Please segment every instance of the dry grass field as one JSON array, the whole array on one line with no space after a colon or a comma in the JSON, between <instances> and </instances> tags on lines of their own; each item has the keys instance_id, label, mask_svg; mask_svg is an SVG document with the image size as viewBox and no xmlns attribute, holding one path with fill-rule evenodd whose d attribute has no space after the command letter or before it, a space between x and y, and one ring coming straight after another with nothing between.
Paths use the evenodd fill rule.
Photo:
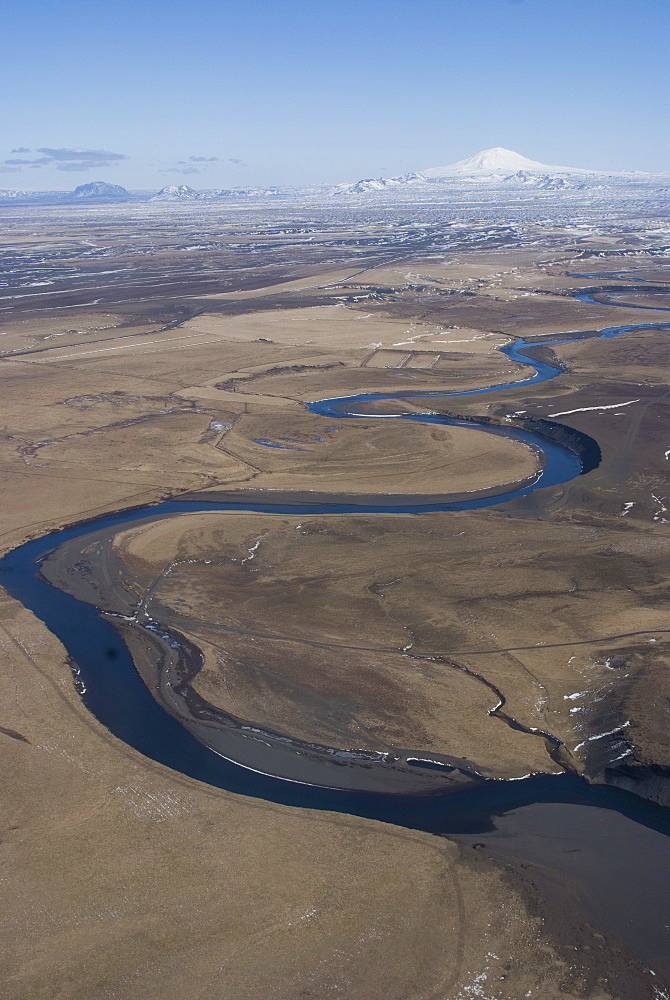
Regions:
<instances>
[{"instance_id":1,"label":"dry grass field","mask_svg":"<svg viewBox=\"0 0 670 1000\"><path fill-rule=\"evenodd\" d=\"M3 300L0 369L4 402L0 455L3 552L62 525L179 495L448 495L497 490L535 475L538 456L525 446L478 431L391 420L330 421L307 412L303 402L362 392L461 392L514 380L519 387L481 397L407 399L375 408L504 417L521 412L559 421L597 439L604 462L587 477L485 510L449 514L276 516L210 512L157 520L113 533L92 557L98 606L126 613L138 601L204 651L203 667L191 681L194 692L221 711L327 746L390 747L467 759L484 775L505 778L559 770L537 728L561 740L569 765L597 780L623 745L631 765L670 767L664 703L667 698L667 456L670 410L663 366L667 334L656 328L608 340L576 340L551 348L566 370L551 382L524 388L525 369L498 352L511 339L669 320L658 295L625 298L647 310L575 300L567 292L599 283L570 274L630 267L630 258L578 259L571 238L538 227L536 247L387 249L376 236L355 250L323 227L301 257L278 236L267 236L254 269L230 248L260 241L247 219L226 225L227 248L213 250L211 270L198 275L157 218L150 226L154 257L134 273L122 226L98 230L125 271L107 282L90 264L89 289L64 284L61 295ZM115 738L86 710L75 690L65 649L37 618L5 594L0 625L5 696L0 723L4 824L3 993L10 1000L115 1000L197 998L408 1000L646 997L633 959L558 901L551 905L528 873L448 840L352 816L293 809L211 788L154 763ZM73 551L63 549L46 570L71 588ZM518 729L494 713L499 691ZM50 236L74 246L75 223ZM621 746L589 739L611 728ZM604 244L595 236L579 240L579 253ZM32 218L14 239L29 246ZM659 283L667 275L656 263L648 272Z\"/></svg>"}]
</instances>

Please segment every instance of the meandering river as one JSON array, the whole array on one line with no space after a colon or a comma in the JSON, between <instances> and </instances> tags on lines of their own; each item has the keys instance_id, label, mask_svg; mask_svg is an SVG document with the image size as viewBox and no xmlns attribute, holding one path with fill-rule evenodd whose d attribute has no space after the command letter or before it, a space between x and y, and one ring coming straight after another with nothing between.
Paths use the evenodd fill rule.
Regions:
<instances>
[{"instance_id":1,"label":"meandering river","mask_svg":"<svg viewBox=\"0 0 670 1000\"><path fill-rule=\"evenodd\" d=\"M536 775L513 781L482 781L461 790L420 795L384 794L322 787L274 777L227 760L201 744L154 700L135 669L131 656L108 618L102 617L96 608L50 586L39 574L39 564L54 548L103 528L123 528L142 519L207 510L257 511L305 516L312 514L451 511L488 507L575 478L585 470L579 452L522 427L499 427L468 421L466 426L518 439L543 453L544 465L534 481L500 495L450 502L408 502L285 504L249 502L212 503L175 500L103 517L29 541L0 560L0 582L62 641L76 667L76 681L86 706L113 734L143 754L183 774L228 791L298 807L339 811L472 842L495 857L534 866L538 872L550 870L587 894L582 903L594 923L629 949L632 961L653 969L657 987L670 979L670 811L617 788L590 784L574 774ZM557 376L562 368L531 358L531 343L521 338L501 350L509 359L530 366L532 374L526 380L460 393L412 392L358 395L309 403L310 411L336 419L375 419L375 414L360 411L365 404L391 399L440 397L457 399L540 383ZM465 423L439 414L410 412L376 417L446 424ZM605 339L642 329L659 328L657 323L604 328L598 335ZM573 336L535 342L542 345L562 343Z\"/></svg>"}]
</instances>

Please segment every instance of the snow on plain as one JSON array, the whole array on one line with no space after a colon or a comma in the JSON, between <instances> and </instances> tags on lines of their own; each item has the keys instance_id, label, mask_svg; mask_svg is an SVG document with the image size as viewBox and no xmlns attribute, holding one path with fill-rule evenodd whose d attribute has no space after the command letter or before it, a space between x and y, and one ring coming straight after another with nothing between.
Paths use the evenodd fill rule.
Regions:
<instances>
[{"instance_id":1,"label":"snow on plain","mask_svg":"<svg viewBox=\"0 0 670 1000\"><path fill-rule=\"evenodd\" d=\"M614 404L580 408L567 411L559 411L561 412L546 414L550 417L555 417L582 412L599 411L614 410L640 402L639 398L630 401Z\"/></svg>"},{"instance_id":2,"label":"snow on plain","mask_svg":"<svg viewBox=\"0 0 670 1000\"><path fill-rule=\"evenodd\" d=\"M115 791L123 796L130 808L138 818L146 818L161 821L180 817L191 811L191 807L173 792L164 791L155 793L149 791L140 785L132 786L117 786Z\"/></svg>"},{"instance_id":3,"label":"snow on plain","mask_svg":"<svg viewBox=\"0 0 670 1000\"><path fill-rule=\"evenodd\" d=\"M582 742L576 745L572 750L575 751L583 746L587 743L599 740L607 737L616 735L631 725L631 721L629 719L621 725L609 731L589 736Z\"/></svg>"},{"instance_id":4,"label":"snow on plain","mask_svg":"<svg viewBox=\"0 0 670 1000\"><path fill-rule=\"evenodd\" d=\"M652 493L651 496L652 500L658 505L658 509L653 516L653 520L662 523L668 523L668 520L663 515L669 510L665 504L667 497L660 497Z\"/></svg>"}]
</instances>

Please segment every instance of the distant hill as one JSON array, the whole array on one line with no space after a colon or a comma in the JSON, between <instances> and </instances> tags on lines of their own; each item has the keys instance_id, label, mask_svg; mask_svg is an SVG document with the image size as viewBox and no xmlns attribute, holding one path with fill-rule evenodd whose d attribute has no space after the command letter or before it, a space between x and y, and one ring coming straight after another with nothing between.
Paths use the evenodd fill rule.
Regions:
<instances>
[{"instance_id":1,"label":"distant hill","mask_svg":"<svg viewBox=\"0 0 670 1000\"><path fill-rule=\"evenodd\" d=\"M276 196L281 190L276 188L217 189L204 191L197 191L187 185L167 185L149 199L151 201L172 202L211 201L230 199L238 199Z\"/></svg>"},{"instance_id":2,"label":"distant hill","mask_svg":"<svg viewBox=\"0 0 670 1000\"><path fill-rule=\"evenodd\" d=\"M72 192L64 197L69 201L78 201L97 202L101 203L127 201L131 200L131 196L127 190L122 186L100 181L95 181L80 185Z\"/></svg>"},{"instance_id":3,"label":"distant hill","mask_svg":"<svg viewBox=\"0 0 670 1000\"><path fill-rule=\"evenodd\" d=\"M166 185L160 191L148 200L153 201L166 201L170 202L181 201L192 201L200 199L199 193L188 185Z\"/></svg>"}]
</instances>

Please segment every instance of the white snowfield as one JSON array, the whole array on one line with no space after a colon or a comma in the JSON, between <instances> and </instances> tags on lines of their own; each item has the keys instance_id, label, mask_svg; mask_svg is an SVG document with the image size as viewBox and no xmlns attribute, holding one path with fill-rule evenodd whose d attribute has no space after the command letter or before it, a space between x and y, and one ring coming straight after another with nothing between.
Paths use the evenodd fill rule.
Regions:
<instances>
[{"instance_id":1,"label":"white snowfield","mask_svg":"<svg viewBox=\"0 0 670 1000\"><path fill-rule=\"evenodd\" d=\"M561 412L546 414L550 417L555 417L582 412L597 411L617 410L622 407L634 404L640 402L639 398L634 400L608 405L579 408L567 411L559 411Z\"/></svg>"}]
</instances>

